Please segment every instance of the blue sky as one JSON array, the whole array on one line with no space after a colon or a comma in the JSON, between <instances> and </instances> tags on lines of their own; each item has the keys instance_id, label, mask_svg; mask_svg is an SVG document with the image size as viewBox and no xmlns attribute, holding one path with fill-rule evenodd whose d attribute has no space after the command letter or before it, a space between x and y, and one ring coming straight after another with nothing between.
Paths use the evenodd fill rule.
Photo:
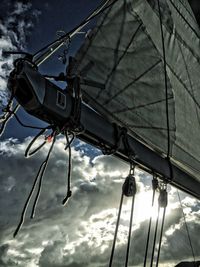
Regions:
<instances>
[{"instance_id":1,"label":"blue sky","mask_svg":"<svg viewBox=\"0 0 200 267\"><path fill-rule=\"evenodd\" d=\"M62 136L57 140L44 180L41 196L34 220L29 220L30 210L28 211L24 226L17 237L13 239L12 235L19 221L20 214L36 173L48 150L48 145L34 157L28 159L24 159L24 152L27 146L35 132L21 128L13 119L1 138L0 151L1 163L0 178L0 266L41 267L76 267L83 266L94 267L107 266L110 254L122 184L129 170L129 166L120 160L110 156L104 156L97 150L77 140L74 144L72 150L73 163L72 180L72 187L73 195L66 207L61 204L66 192L67 163L68 155L64 150L65 140ZM100 1L85 0L50 1L41 2L36 0L31 4L23 4L17 1L2 1L0 5L1 35L0 39L1 71L0 81L1 103L6 99L6 78L12 66L12 56L5 59L1 56L4 49L23 49L31 53L36 51L44 45L54 39L58 30L69 30L80 22ZM189 245L182 213L176 190L170 187L168 210L164 232L163 244L160 266L167 267L173 266L181 260L192 260L192 255ZM130 266L142 266L148 221L150 215L151 193L150 186L152 177L146 173L136 170L136 177L138 188L132 238ZM200 241L198 237L200 230L200 205L198 201L182 193L181 197L196 256L200 259ZM130 200L126 199L124 206L113 267L123 266L127 236L130 205ZM56 74L64 70L65 66L57 58L63 49L43 65L40 69L42 73ZM23 110L19 110L19 116L24 122L37 125L43 125L43 123L26 114ZM74 38L70 47L70 55L73 55L84 39L84 35L80 35Z\"/></svg>"}]
</instances>

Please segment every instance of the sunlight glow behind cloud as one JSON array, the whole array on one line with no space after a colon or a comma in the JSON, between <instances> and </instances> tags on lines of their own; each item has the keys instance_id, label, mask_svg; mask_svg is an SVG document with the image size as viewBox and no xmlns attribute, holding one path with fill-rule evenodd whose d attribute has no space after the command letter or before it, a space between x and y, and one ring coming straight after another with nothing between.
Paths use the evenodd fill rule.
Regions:
<instances>
[{"instance_id":1,"label":"sunlight glow behind cloud","mask_svg":"<svg viewBox=\"0 0 200 267\"><path fill-rule=\"evenodd\" d=\"M42 193L38 206L35 220L30 220L27 215L25 224L16 239L11 238L19 219L20 213L38 167L47 152L47 146L35 156L24 160L24 151L31 138L26 138L22 143L15 139L8 139L1 143L0 154L3 167L0 171L1 181L4 186L1 189L0 201L3 208L0 215L1 229L1 237L0 258L5 266L16 266L18 262L20 266L43 267L51 267L70 266L107 266L117 217L122 184L129 170L128 164L124 163L113 157L101 155L96 157L91 161L89 156L85 155L83 150L79 151L72 147L73 162L72 183L73 195L66 207L62 207L61 203L66 190L67 154L64 150L65 139L60 137L56 144L44 179ZM176 195L176 190L170 189L169 202L166 219L164 241L161 256L163 263L172 261L172 265L183 258L179 251L184 251L186 259L191 256L181 210ZM136 174L138 189L135 207L132 243L134 254L130 264L140 267L142 262L148 222L151 211L151 204L152 192L150 188L151 178L137 169ZM115 264L122 266L127 239L128 228L130 216L130 205L131 199L125 199L117 240ZM186 212L186 216L191 228L191 234L196 247L200 245L195 233L200 230L200 225L197 220L200 216L199 202L189 197L184 196L183 205Z\"/></svg>"}]
</instances>

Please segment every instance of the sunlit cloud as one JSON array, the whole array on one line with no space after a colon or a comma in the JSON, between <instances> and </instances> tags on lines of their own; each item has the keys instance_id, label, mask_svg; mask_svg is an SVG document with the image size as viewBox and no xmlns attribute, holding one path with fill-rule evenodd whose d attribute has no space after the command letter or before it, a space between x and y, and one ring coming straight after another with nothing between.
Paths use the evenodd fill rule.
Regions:
<instances>
[{"instance_id":1,"label":"sunlit cloud","mask_svg":"<svg viewBox=\"0 0 200 267\"><path fill-rule=\"evenodd\" d=\"M20 218L20 214L38 168L47 153L50 144L47 145L33 157L25 159L24 152L32 137L28 137L21 142L16 139L8 139L1 142L0 153L2 165L0 172L1 179L0 198L2 212L0 216L1 228L1 261L6 266L37 267L47 267L76 266L86 266L90 267L101 266L107 266L109 259L117 218L122 185L129 170L129 165L113 157L101 155L94 157L92 161L84 150L79 151L76 145L72 150L73 165L72 176L72 187L73 195L65 208L61 204L66 192L66 183L68 154L64 149L66 140L60 136L57 141L51 156L47 171L45 175L41 195L36 212L35 220L29 220L30 210L27 214L24 226L15 240L11 237ZM138 192L136 196L132 232L132 249L135 253L130 260L131 266L141 266L143 257L149 218L153 215L153 225L157 215L157 203L158 193L156 193L155 206L152 212L151 204L152 200L151 177L137 169L135 175L138 187ZM183 258L180 251L187 251L184 258L191 258L191 252L188 248L188 241L181 209L177 197L177 191L169 188L169 203L167 210L161 258L164 266L172 266ZM131 202L131 198L125 197L116 244L115 266L123 266L129 226ZM183 199L182 203L187 220L190 226L191 234L195 248L200 246L195 233L199 231L199 205L197 201L185 195L180 195ZM165 262L171 262L171 265L164 265ZM41 140L37 140L37 146Z\"/></svg>"},{"instance_id":2,"label":"sunlit cloud","mask_svg":"<svg viewBox=\"0 0 200 267\"><path fill-rule=\"evenodd\" d=\"M34 26L37 19L40 14L40 11L32 9L32 5L30 2L24 3L20 1L6 1L6 4L9 8L9 15L3 8L2 10L5 14L0 20L0 73L1 71L0 78L0 106L6 106L9 95L7 88L7 81L9 74L13 67L13 62L16 57L12 55L5 55L4 51L16 51L18 50L23 51L26 45L26 41L31 31Z\"/></svg>"}]
</instances>

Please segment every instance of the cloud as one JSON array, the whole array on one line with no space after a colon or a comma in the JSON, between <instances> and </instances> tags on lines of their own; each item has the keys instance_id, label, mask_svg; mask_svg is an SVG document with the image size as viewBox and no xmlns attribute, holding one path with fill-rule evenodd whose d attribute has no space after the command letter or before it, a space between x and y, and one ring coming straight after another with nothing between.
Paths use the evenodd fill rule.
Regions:
<instances>
[{"instance_id":1,"label":"cloud","mask_svg":"<svg viewBox=\"0 0 200 267\"><path fill-rule=\"evenodd\" d=\"M20 214L40 164L44 159L49 147L49 143L32 158L24 159L24 151L31 139L30 137L21 141L11 138L1 142L0 151L0 158L1 162L0 177L1 184L0 193L1 212L0 217L0 237L1 243L0 252L1 266L37 267L65 267L85 266L92 267L104 267L108 265L117 216L122 184L129 170L129 165L113 157L101 155L94 157L92 161L87 152L83 150L77 150L77 146L72 148L73 161L72 182L72 188L73 194L65 208L61 204L67 189L66 185L68 154L64 149L65 145L65 139L61 137L57 140L44 178L41 196L39 201L34 221L29 219L30 213L29 209L24 225L16 239L11 238L20 217ZM163 246L160 259L169 267L183 259L182 251L186 257L192 257L187 244L185 248L183 243L188 244L182 213L176 197L176 191L171 189L170 198L169 213L166 220ZM137 169L136 178L139 187L136 201L132 239L130 263L134 266L142 266L147 231L148 217L151 212L151 200L152 192L148 190L150 182L142 185L141 181L145 181L145 174ZM128 232L131 199L126 198L122 212L114 261L114 266L123 266ZM183 204L191 230L191 237L194 241L194 246L199 248L199 241L196 236L199 231L199 209L198 202L189 197L184 196ZM172 264L168 265L171 260Z\"/></svg>"},{"instance_id":2,"label":"cloud","mask_svg":"<svg viewBox=\"0 0 200 267\"><path fill-rule=\"evenodd\" d=\"M27 39L35 24L40 13L38 10L32 10L32 6L30 2L25 3L21 1L2 1L1 4L2 17L0 19L0 105L1 107L6 105L8 100L9 94L7 90L7 81L9 74L13 67L13 60L16 58L12 55L5 56L4 51L15 51L17 50L24 51L26 45Z\"/></svg>"}]
</instances>

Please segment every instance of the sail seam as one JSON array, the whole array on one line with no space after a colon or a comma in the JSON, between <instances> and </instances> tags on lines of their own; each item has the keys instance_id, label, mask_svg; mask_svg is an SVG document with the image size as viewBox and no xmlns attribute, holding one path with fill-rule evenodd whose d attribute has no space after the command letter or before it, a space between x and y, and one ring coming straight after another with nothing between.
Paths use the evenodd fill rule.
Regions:
<instances>
[{"instance_id":1,"label":"sail seam","mask_svg":"<svg viewBox=\"0 0 200 267\"><path fill-rule=\"evenodd\" d=\"M183 19L190 29L191 29L198 39L200 39L200 37L194 28L185 18L181 13L177 7L173 2L172 0L168 0L172 5L182 19Z\"/></svg>"},{"instance_id":2,"label":"sail seam","mask_svg":"<svg viewBox=\"0 0 200 267\"><path fill-rule=\"evenodd\" d=\"M194 16L185 5L181 0L179 0L179 2L187 12L193 20L196 24L195 16L194 18Z\"/></svg>"},{"instance_id":3,"label":"sail seam","mask_svg":"<svg viewBox=\"0 0 200 267\"><path fill-rule=\"evenodd\" d=\"M164 36L162 24L162 18L160 4L160 0L157 0L159 13L160 27L161 39L162 43L163 59L164 77L165 92L166 102L166 117L167 135L167 157L169 160L170 163L170 157L169 159L171 146L170 141L170 128L169 111L168 93L167 75L167 71L166 66L167 66L166 59L166 53L165 49Z\"/></svg>"},{"instance_id":4,"label":"sail seam","mask_svg":"<svg viewBox=\"0 0 200 267\"><path fill-rule=\"evenodd\" d=\"M145 108L145 107L160 103L166 101L165 97L164 99L162 99L155 101L144 104L143 104L129 108L119 109L112 112L114 113L122 113L127 111L131 111L136 109ZM172 97L174 96L172 96L168 97L169 100L174 98Z\"/></svg>"},{"instance_id":5,"label":"sail seam","mask_svg":"<svg viewBox=\"0 0 200 267\"><path fill-rule=\"evenodd\" d=\"M125 50L124 49L123 53L116 63L112 69L110 73L107 77L105 83L106 84L107 84L114 71L116 70L119 64L124 57L133 41L138 32L142 25L142 23L140 23L133 35Z\"/></svg>"},{"instance_id":6,"label":"sail seam","mask_svg":"<svg viewBox=\"0 0 200 267\"><path fill-rule=\"evenodd\" d=\"M181 46L179 45L180 50L183 60L185 68L188 78L188 79L192 93L195 98L194 94L194 90L192 84L190 75L189 70L187 66L183 52ZM200 119L197 107L197 105L195 105L196 113L198 120L200 126Z\"/></svg>"},{"instance_id":7,"label":"sail seam","mask_svg":"<svg viewBox=\"0 0 200 267\"><path fill-rule=\"evenodd\" d=\"M195 97L195 96L192 95L192 94L184 83L180 78L178 75L168 63L167 66L168 66L170 70L182 85L186 91L187 91L189 95L193 100L195 104L196 104L199 109L200 109L200 103L198 103L198 102Z\"/></svg>"},{"instance_id":8,"label":"sail seam","mask_svg":"<svg viewBox=\"0 0 200 267\"><path fill-rule=\"evenodd\" d=\"M84 43L82 46L84 51L85 46L86 48L85 50L84 53L78 53L77 56L77 61L79 61L81 65L81 62L84 58L86 56L87 52L90 48L93 40L94 40L97 35L100 30L101 32L101 28L109 14L109 13L112 8L112 4L108 9L104 16L104 19L103 17L101 23L97 26L95 30L92 31L92 37L87 39L88 41L88 43L86 47ZM78 50L81 51L81 50L82 49ZM80 59L79 57L80 55Z\"/></svg>"},{"instance_id":9,"label":"sail seam","mask_svg":"<svg viewBox=\"0 0 200 267\"><path fill-rule=\"evenodd\" d=\"M119 66L118 65L121 60L125 54L126 48L122 56L118 59L119 51L118 51L120 46L121 40L121 35L123 34L124 24L125 26L126 12L126 2L125 0L122 2L124 2L122 6L123 8L123 15L120 27L119 33L120 33L118 38L116 46L114 50L114 64L113 69L115 69L115 66ZM106 79L105 83L106 85L108 81L110 77L108 77L112 75L112 70L109 76L109 73ZM102 91L100 90L97 96L97 98L99 98L101 94Z\"/></svg>"},{"instance_id":10,"label":"sail seam","mask_svg":"<svg viewBox=\"0 0 200 267\"><path fill-rule=\"evenodd\" d=\"M200 58L198 54L196 54L196 53L183 39L180 34L176 31L171 31L168 25L166 24L164 24L165 29L170 35L174 35L175 39L176 39L183 45L184 45L185 48L189 50L195 59L197 60L198 64L200 64ZM159 15L154 11L156 10L153 10L153 11L157 16Z\"/></svg>"},{"instance_id":11,"label":"sail seam","mask_svg":"<svg viewBox=\"0 0 200 267\"><path fill-rule=\"evenodd\" d=\"M160 58L158 61L142 73L132 81L125 86L124 88L119 91L109 99L105 101L102 105L107 105L109 103L119 95L125 91L136 82L139 80L153 69L160 63L163 61Z\"/></svg>"}]
</instances>

